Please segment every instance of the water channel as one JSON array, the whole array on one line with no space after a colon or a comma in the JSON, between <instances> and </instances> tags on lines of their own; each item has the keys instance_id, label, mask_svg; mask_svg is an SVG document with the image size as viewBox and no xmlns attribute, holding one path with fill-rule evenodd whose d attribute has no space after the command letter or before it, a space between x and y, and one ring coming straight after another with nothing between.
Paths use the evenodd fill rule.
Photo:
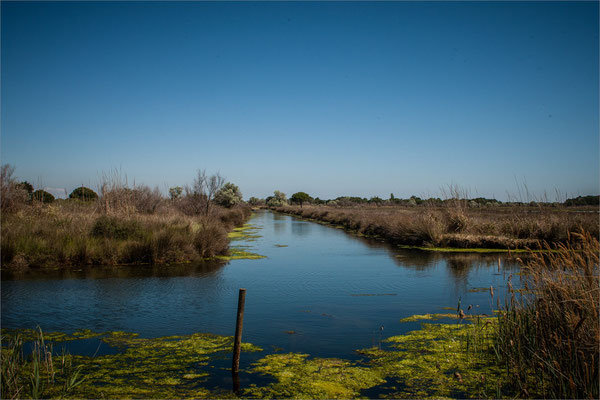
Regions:
<instances>
[{"instance_id":1,"label":"water channel","mask_svg":"<svg viewBox=\"0 0 600 400\"><path fill-rule=\"evenodd\" d=\"M502 261L502 268L498 267L498 254L449 254L401 249L372 238L359 237L329 226L267 211L257 211L249 222L258 229L258 237L232 245L248 246L245 250L260 254L267 258L166 266L91 267L76 269L13 273L3 272L1 291L2 328L34 328L39 325L46 331L72 332L81 328L100 332L120 330L139 333L143 338L206 332L230 336L234 334L238 288L247 288L243 340L260 346L267 352L279 351L307 353L312 356L356 359L356 350L371 347L382 339L419 328L419 323L400 323L400 319L416 314L453 312L443 308L456 307L460 299L464 308L473 304L473 312L490 314L496 302L484 288L492 286L500 296L504 291L508 274L515 272L516 265ZM242 355L241 369L246 367L260 355Z\"/></svg>"}]
</instances>

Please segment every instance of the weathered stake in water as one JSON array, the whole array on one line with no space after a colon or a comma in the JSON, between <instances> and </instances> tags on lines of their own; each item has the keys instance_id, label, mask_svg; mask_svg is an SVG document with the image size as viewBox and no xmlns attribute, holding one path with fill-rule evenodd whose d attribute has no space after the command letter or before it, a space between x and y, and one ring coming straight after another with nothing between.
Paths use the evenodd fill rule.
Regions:
<instances>
[{"instance_id":1,"label":"weathered stake in water","mask_svg":"<svg viewBox=\"0 0 600 400\"><path fill-rule=\"evenodd\" d=\"M237 316L233 355L232 370L233 373L237 373L239 370L239 365L241 346L241 342L243 323L244 310L246 289L242 288L239 291L238 303Z\"/></svg>"}]
</instances>

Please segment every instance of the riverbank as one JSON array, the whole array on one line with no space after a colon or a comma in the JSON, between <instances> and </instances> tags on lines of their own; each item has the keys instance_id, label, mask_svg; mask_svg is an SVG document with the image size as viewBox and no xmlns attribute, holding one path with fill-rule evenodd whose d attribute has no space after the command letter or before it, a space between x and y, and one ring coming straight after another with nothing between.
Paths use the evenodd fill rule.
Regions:
<instances>
[{"instance_id":1,"label":"riverbank","mask_svg":"<svg viewBox=\"0 0 600 400\"><path fill-rule=\"evenodd\" d=\"M597 208L582 210L587 212L574 212L565 208L508 206L479 208L471 208L461 204L445 207L364 206L350 207L308 206L288 206L272 208L275 211L339 227L357 234L379 237L394 244L424 249L433 249L439 251L458 249L472 249L477 252L487 248L492 251L507 250L540 249L541 242L554 243L567 243L570 233L583 229L593 235L598 236L599 226Z\"/></svg>"},{"instance_id":2,"label":"riverbank","mask_svg":"<svg viewBox=\"0 0 600 400\"><path fill-rule=\"evenodd\" d=\"M236 227L241 227L251 214L251 208L241 205L230 209L214 205L208 215L187 215L174 207L166 206L152 213L116 211L107 213L100 208L97 202L83 202L75 200L64 200L48 204L36 203L23 207L16 212L2 213L1 238L1 260L3 269L50 268L93 265L163 264L192 262L215 257L226 259L231 256L228 235Z\"/></svg>"}]
</instances>

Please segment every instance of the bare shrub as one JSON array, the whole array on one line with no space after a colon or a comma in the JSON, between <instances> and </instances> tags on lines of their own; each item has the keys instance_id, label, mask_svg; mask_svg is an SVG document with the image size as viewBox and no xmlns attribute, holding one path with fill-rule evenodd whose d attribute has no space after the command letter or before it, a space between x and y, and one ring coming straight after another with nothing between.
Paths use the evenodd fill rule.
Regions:
<instances>
[{"instance_id":1,"label":"bare shrub","mask_svg":"<svg viewBox=\"0 0 600 400\"><path fill-rule=\"evenodd\" d=\"M18 184L13 177L14 167L8 164L4 164L1 166L0 179L0 208L2 212L8 212L15 211L21 207L27 202L29 195L27 191L23 186Z\"/></svg>"}]
</instances>

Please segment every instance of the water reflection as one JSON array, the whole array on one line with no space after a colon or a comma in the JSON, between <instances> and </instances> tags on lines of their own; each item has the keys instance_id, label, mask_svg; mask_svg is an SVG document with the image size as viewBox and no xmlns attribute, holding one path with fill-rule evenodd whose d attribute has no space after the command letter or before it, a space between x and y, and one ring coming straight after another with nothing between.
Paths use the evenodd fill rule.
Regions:
<instances>
[{"instance_id":1,"label":"water reflection","mask_svg":"<svg viewBox=\"0 0 600 400\"><path fill-rule=\"evenodd\" d=\"M180 276L209 276L218 274L227 263L222 261L214 260L196 263L164 265L108 266L87 266L76 268L40 269L29 269L14 271L1 270L1 274L2 280L36 280L75 279L140 278L146 277L165 278Z\"/></svg>"}]
</instances>

